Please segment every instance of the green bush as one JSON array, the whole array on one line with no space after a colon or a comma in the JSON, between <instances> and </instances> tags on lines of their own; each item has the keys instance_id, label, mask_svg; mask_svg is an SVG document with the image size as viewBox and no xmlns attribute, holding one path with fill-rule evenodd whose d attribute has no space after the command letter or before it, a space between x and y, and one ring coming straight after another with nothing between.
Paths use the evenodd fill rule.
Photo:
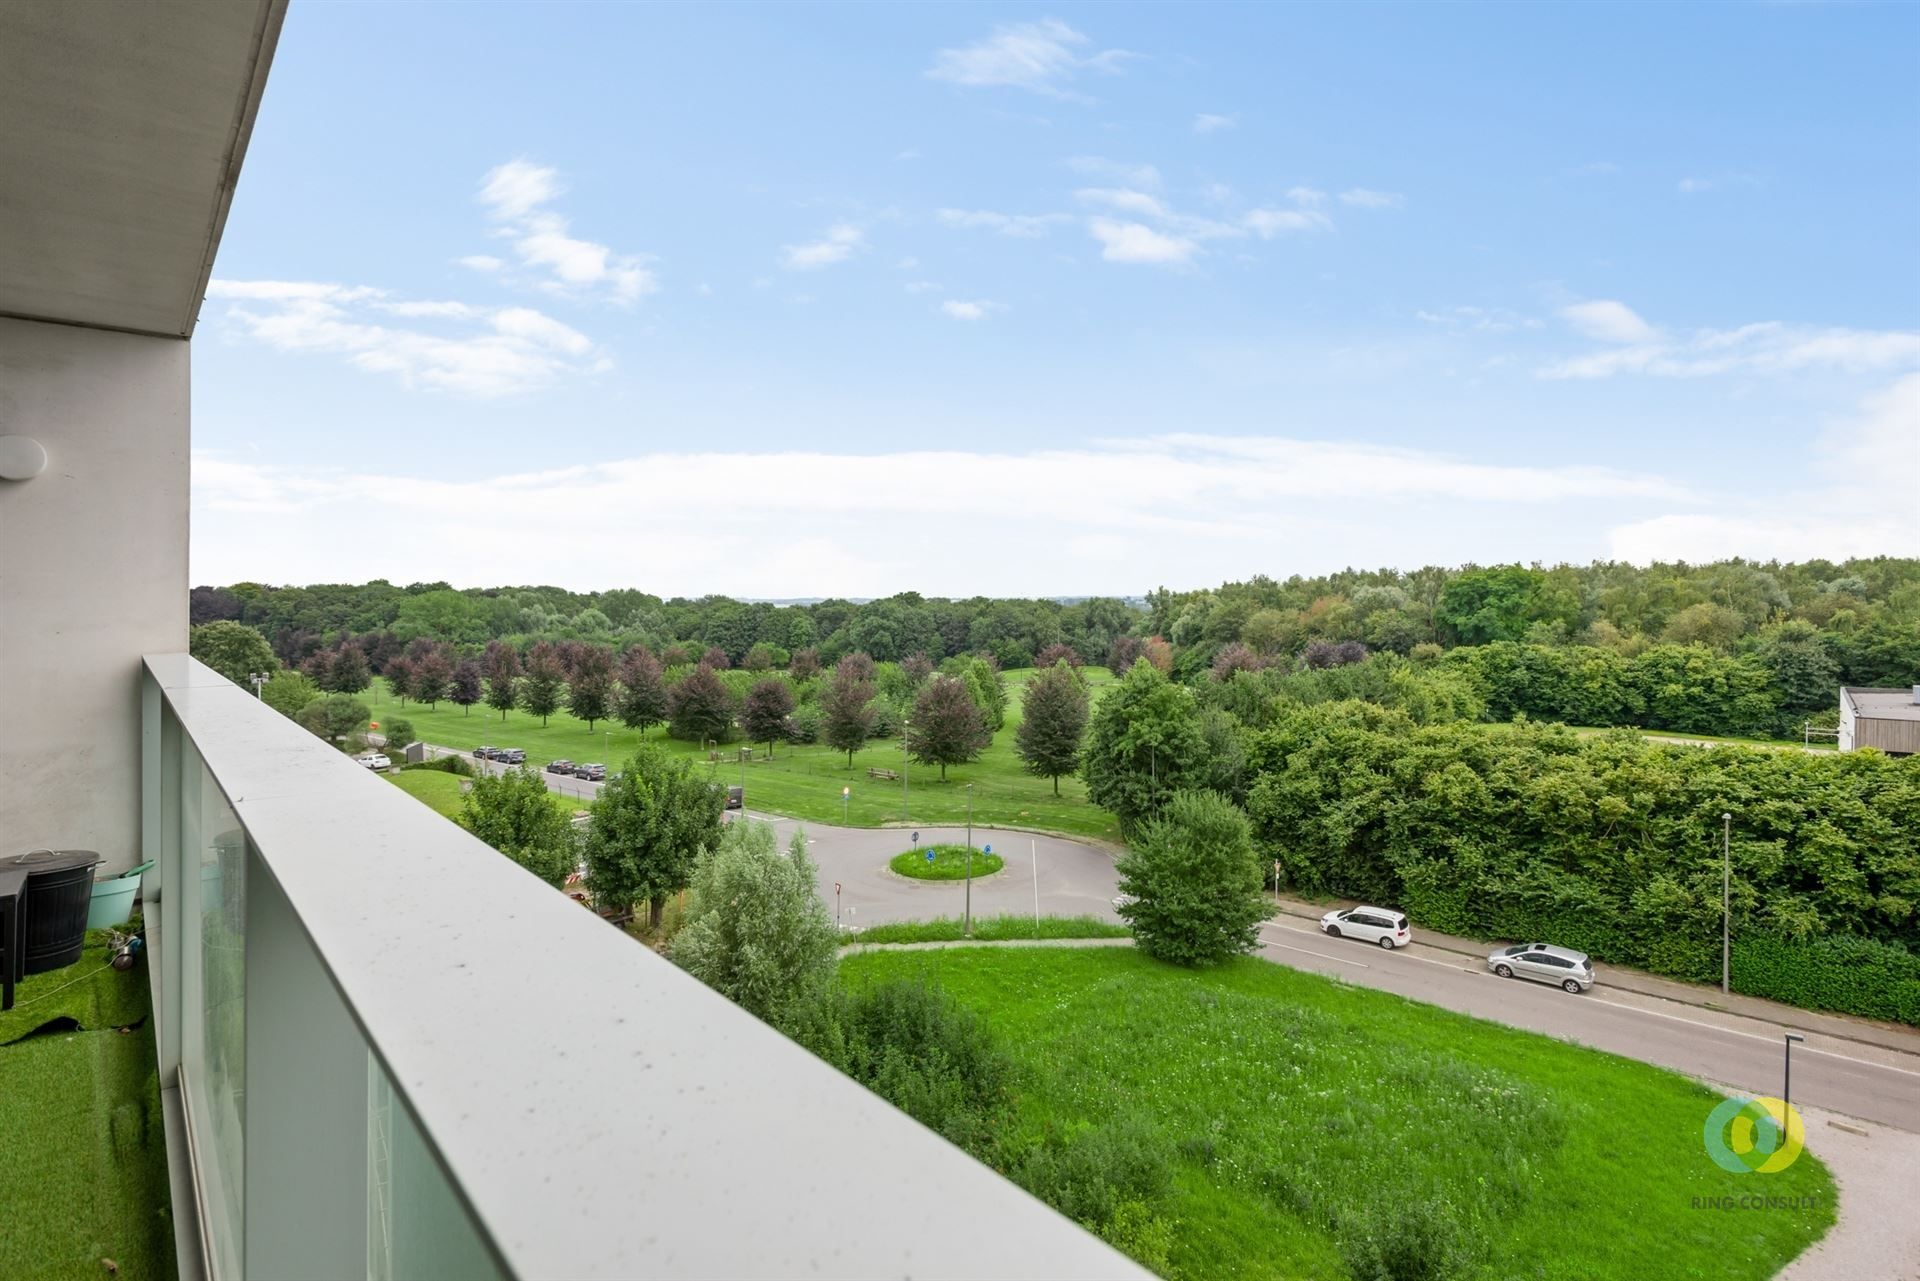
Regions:
<instances>
[{"instance_id":1,"label":"green bush","mask_svg":"<svg viewBox=\"0 0 1920 1281\"><path fill-rule=\"evenodd\" d=\"M1122 1116L1097 1126L1080 1123L1063 1134L1055 1132L1010 1160L1008 1172L1016 1182L1069 1217L1105 1236L1124 1214L1131 1222L1139 1219L1139 1206L1149 1209L1165 1197L1171 1183L1174 1152L1171 1143L1140 1122ZM1138 1232L1137 1221L1120 1225Z\"/></svg>"},{"instance_id":2,"label":"green bush","mask_svg":"<svg viewBox=\"0 0 1920 1281\"><path fill-rule=\"evenodd\" d=\"M465 758L453 755L447 755L420 762L408 763L401 766L403 770L419 771L421 770L442 772L467 777L474 777L476 772L471 763Z\"/></svg>"},{"instance_id":3,"label":"green bush","mask_svg":"<svg viewBox=\"0 0 1920 1281\"><path fill-rule=\"evenodd\" d=\"M1834 1008L1865 1016L1920 1026L1920 957L1902 948L1859 937L1833 936L1796 942L1765 935L1736 937L1731 950L1732 987L1743 993L1783 1001L1797 1006Z\"/></svg>"},{"instance_id":4,"label":"green bush","mask_svg":"<svg viewBox=\"0 0 1920 1281\"><path fill-rule=\"evenodd\" d=\"M1474 938L1549 939L1608 961L1702 983L1720 972L1722 812L1732 812L1733 936L1747 951L1732 966L1737 988L1811 1007L1918 1022L1910 986L1920 955L1920 831L1904 817L1920 810L1920 760L1729 747L1709 750L1649 743L1626 731L1584 737L1557 726L1414 725L1406 715L1358 701L1289 710L1247 742L1254 779L1247 806L1262 861L1281 863L1283 882L1296 889L1400 905L1421 925Z\"/></svg>"},{"instance_id":5,"label":"green bush","mask_svg":"<svg viewBox=\"0 0 1920 1281\"><path fill-rule=\"evenodd\" d=\"M984 1020L928 984L902 981L877 985L849 995L837 989L797 1026L796 1037L905 1112L977 1156L985 1156L994 1145L997 1128L1010 1100L1011 1063Z\"/></svg>"}]
</instances>

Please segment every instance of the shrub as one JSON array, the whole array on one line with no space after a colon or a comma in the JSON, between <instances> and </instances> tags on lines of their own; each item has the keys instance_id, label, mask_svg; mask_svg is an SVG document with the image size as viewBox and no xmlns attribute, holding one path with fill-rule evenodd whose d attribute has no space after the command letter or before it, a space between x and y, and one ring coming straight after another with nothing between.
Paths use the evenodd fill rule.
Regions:
<instances>
[{"instance_id":1,"label":"shrub","mask_svg":"<svg viewBox=\"0 0 1920 1281\"><path fill-rule=\"evenodd\" d=\"M812 703L799 706L788 719L786 731L789 742L804 745L819 742L824 718L820 708Z\"/></svg>"},{"instance_id":2,"label":"shrub","mask_svg":"<svg viewBox=\"0 0 1920 1281\"><path fill-rule=\"evenodd\" d=\"M985 1021L933 987L921 983L897 982L872 986L850 996L842 994L814 1013L809 1033L799 1039L816 1046L830 1027L840 1040L841 1064L852 1077L977 1157L992 1148L996 1125L1008 1105L1012 1068L1010 1059L994 1040Z\"/></svg>"},{"instance_id":3,"label":"shrub","mask_svg":"<svg viewBox=\"0 0 1920 1281\"><path fill-rule=\"evenodd\" d=\"M838 934L824 902L815 893L815 877L803 830L796 829L784 857L777 847L772 825L743 821L728 826L715 847L695 859L685 922L672 944L671 958L700 980L775 1027L790 1033L806 1021L796 1013L819 1002L836 975Z\"/></svg>"},{"instance_id":4,"label":"shrub","mask_svg":"<svg viewBox=\"0 0 1920 1281\"><path fill-rule=\"evenodd\" d=\"M1207 791L1176 792L1160 817L1150 820L1117 864L1120 894L1132 897L1117 910L1132 927L1141 950L1156 958L1188 965L1209 964L1252 949L1268 908L1261 894L1262 874L1253 851L1247 819L1230 801Z\"/></svg>"},{"instance_id":5,"label":"shrub","mask_svg":"<svg viewBox=\"0 0 1920 1281\"><path fill-rule=\"evenodd\" d=\"M447 755L420 762L401 765L402 770L417 771L437 771L472 778L477 772L466 758L455 755Z\"/></svg>"},{"instance_id":6,"label":"shrub","mask_svg":"<svg viewBox=\"0 0 1920 1281\"><path fill-rule=\"evenodd\" d=\"M1172 1145L1142 1123L1128 1118L1119 1118L1099 1126L1080 1124L1026 1149L1010 1162L1009 1176L1062 1213L1103 1235L1125 1214L1130 1229L1137 1232L1140 1213L1164 1197L1171 1183Z\"/></svg>"},{"instance_id":7,"label":"shrub","mask_svg":"<svg viewBox=\"0 0 1920 1281\"><path fill-rule=\"evenodd\" d=\"M1736 937L1731 948L1732 986L1740 992L1802 1006L1832 1008L1867 1017L1920 1025L1920 957L1905 949L1866 938L1841 935L1792 942L1764 933Z\"/></svg>"}]
</instances>

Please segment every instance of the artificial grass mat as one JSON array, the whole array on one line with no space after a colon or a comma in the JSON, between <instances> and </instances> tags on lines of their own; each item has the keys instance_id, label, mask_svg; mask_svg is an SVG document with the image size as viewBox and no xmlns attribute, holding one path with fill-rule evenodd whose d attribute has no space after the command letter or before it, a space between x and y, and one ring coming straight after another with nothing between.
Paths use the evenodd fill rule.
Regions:
<instances>
[{"instance_id":1,"label":"artificial grass mat","mask_svg":"<svg viewBox=\"0 0 1920 1281\"><path fill-rule=\"evenodd\" d=\"M16 989L16 1006L0 1016L0 1278L172 1278L175 1273L165 1146L144 959L123 973L107 966L110 949L105 932L90 932L81 960L73 966L29 978Z\"/></svg>"}]
</instances>

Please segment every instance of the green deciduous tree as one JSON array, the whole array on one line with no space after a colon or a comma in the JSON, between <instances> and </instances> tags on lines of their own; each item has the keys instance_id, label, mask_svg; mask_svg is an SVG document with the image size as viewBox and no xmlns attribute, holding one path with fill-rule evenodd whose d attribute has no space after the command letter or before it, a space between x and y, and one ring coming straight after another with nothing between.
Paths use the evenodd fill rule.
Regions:
<instances>
[{"instance_id":1,"label":"green deciduous tree","mask_svg":"<svg viewBox=\"0 0 1920 1281\"><path fill-rule=\"evenodd\" d=\"M346 745L341 741L365 729L370 717L368 706L348 694L333 694L310 702L297 719L301 725L322 739L344 750Z\"/></svg>"},{"instance_id":2,"label":"green deciduous tree","mask_svg":"<svg viewBox=\"0 0 1920 1281\"><path fill-rule=\"evenodd\" d=\"M329 656L325 671L325 679L319 682L322 689L332 693L357 694L369 688L373 679L370 665L364 652L358 645L343 641Z\"/></svg>"},{"instance_id":3,"label":"green deciduous tree","mask_svg":"<svg viewBox=\"0 0 1920 1281\"><path fill-rule=\"evenodd\" d=\"M507 712L518 704L521 667L517 653L511 646L503 642L495 642L487 648L485 659L486 684L485 701L490 707L500 712L503 722Z\"/></svg>"},{"instance_id":4,"label":"green deciduous tree","mask_svg":"<svg viewBox=\"0 0 1920 1281\"><path fill-rule=\"evenodd\" d=\"M948 765L964 763L976 759L991 739L973 695L962 678L942 674L929 678L916 699L906 738L906 749L912 759L923 764L938 765L943 783Z\"/></svg>"},{"instance_id":5,"label":"green deciduous tree","mask_svg":"<svg viewBox=\"0 0 1920 1281\"><path fill-rule=\"evenodd\" d=\"M519 704L528 714L539 716L544 727L553 712L560 709L566 690L566 673L557 648L548 642L540 642L530 650L526 661L525 674L520 683Z\"/></svg>"},{"instance_id":6,"label":"green deciduous tree","mask_svg":"<svg viewBox=\"0 0 1920 1281\"><path fill-rule=\"evenodd\" d=\"M1050 778L1058 796L1058 777L1076 773L1089 718L1089 695L1083 681L1064 657L1027 684L1022 705L1022 718L1016 733L1016 751L1028 773Z\"/></svg>"},{"instance_id":7,"label":"green deciduous tree","mask_svg":"<svg viewBox=\"0 0 1920 1281\"><path fill-rule=\"evenodd\" d=\"M783 856L771 825L742 820L729 826L715 845L696 858L685 922L672 943L670 958L696 977L774 1027L795 1035L833 984L837 965L837 930L816 889L816 874L803 831L796 829Z\"/></svg>"},{"instance_id":8,"label":"green deciduous tree","mask_svg":"<svg viewBox=\"0 0 1920 1281\"><path fill-rule=\"evenodd\" d=\"M1172 682L1144 656L1102 701L1092 717L1081 766L1091 801L1117 816L1122 834L1128 837L1175 791L1199 784L1204 777L1205 738L1191 691Z\"/></svg>"},{"instance_id":9,"label":"green deciduous tree","mask_svg":"<svg viewBox=\"0 0 1920 1281\"><path fill-rule=\"evenodd\" d=\"M577 866L581 842L570 818L555 804L541 773L527 765L492 775L480 775L463 800L457 821L479 838L553 887L560 887Z\"/></svg>"},{"instance_id":10,"label":"green deciduous tree","mask_svg":"<svg viewBox=\"0 0 1920 1281\"><path fill-rule=\"evenodd\" d=\"M1245 815L1227 799L1206 790L1174 792L1158 816L1147 821L1116 864L1121 894L1130 898L1117 909L1133 928L1138 946L1152 957L1185 965L1211 964L1251 950L1257 943L1259 925L1269 911L1261 891L1262 877Z\"/></svg>"},{"instance_id":11,"label":"green deciduous tree","mask_svg":"<svg viewBox=\"0 0 1920 1281\"><path fill-rule=\"evenodd\" d=\"M260 698L288 718L297 718L303 709L318 698L321 692L315 684L300 672L288 669L276 673L261 689Z\"/></svg>"},{"instance_id":12,"label":"green deciduous tree","mask_svg":"<svg viewBox=\"0 0 1920 1281\"><path fill-rule=\"evenodd\" d=\"M251 691L250 676L254 673L275 673L280 665L271 645L257 630L242 623L222 620L191 628L189 643L189 654L231 681Z\"/></svg>"},{"instance_id":13,"label":"green deciduous tree","mask_svg":"<svg viewBox=\"0 0 1920 1281\"><path fill-rule=\"evenodd\" d=\"M786 681L777 677L756 682L748 692L744 701L741 722L750 742L766 742L770 759L775 741L786 736L789 718L794 708L792 692Z\"/></svg>"},{"instance_id":14,"label":"green deciduous tree","mask_svg":"<svg viewBox=\"0 0 1920 1281\"><path fill-rule=\"evenodd\" d=\"M655 750L645 748L605 785L593 806L585 847L589 889L598 908L621 914L642 900L648 901L650 924L657 930L667 897L686 887L698 852L718 842L725 794L694 775L690 762L670 759Z\"/></svg>"},{"instance_id":15,"label":"green deciduous tree","mask_svg":"<svg viewBox=\"0 0 1920 1281\"><path fill-rule=\"evenodd\" d=\"M411 721L401 717L381 721L379 732L385 740L387 748L399 752L418 739Z\"/></svg>"}]
</instances>

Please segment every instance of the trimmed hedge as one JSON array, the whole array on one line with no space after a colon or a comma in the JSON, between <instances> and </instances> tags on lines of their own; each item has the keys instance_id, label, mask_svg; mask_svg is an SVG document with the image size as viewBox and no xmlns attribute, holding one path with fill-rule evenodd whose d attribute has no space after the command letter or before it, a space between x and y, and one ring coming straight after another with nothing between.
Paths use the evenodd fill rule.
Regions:
<instances>
[{"instance_id":1,"label":"trimmed hedge","mask_svg":"<svg viewBox=\"0 0 1920 1281\"><path fill-rule=\"evenodd\" d=\"M1731 747L1708 750L1650 744L1627 732L1585 738L1551 726L1414 725L1404 714L1350 701L1282 713L1269 730L1250 736L1247 755L1255 777L1246 803L1262 860L1280 862L1283 883L1303 891L1397 904L1424 926L1473 938L1551 939L1609 961L1695 982L1716 982L1720 973L1722 812L1732 812L1733 985L1744 993L1920 1026L1920 830L1906 820L1920 809L1920 763L1870 752L1821 755Z\"/></svg>"},{"instance_id":2,"label":"trimmed hedge","mask_svg":"<svg viewBox=\"0 0 1920 1281\"><path fill-rule=\"evenodd\" d=\"M1734 940L1731 958L1732 984L1735 990L1804 1007L1828 1007L1860 1015L1920 1026L1920 956L1873 940L1843 935L1794 943L1762 935Z\"/></svg>"}]
</instances>

